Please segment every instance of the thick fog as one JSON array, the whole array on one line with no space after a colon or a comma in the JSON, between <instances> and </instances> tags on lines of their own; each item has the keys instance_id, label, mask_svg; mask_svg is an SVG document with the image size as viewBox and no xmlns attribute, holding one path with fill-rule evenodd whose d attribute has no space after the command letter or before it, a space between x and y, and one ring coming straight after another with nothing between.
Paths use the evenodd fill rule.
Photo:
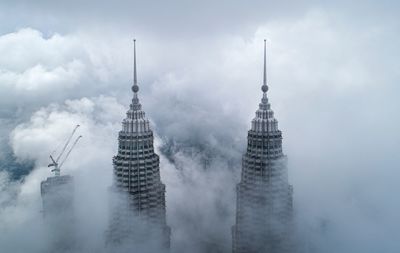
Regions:
<instances>
[{"instance_id":1,"label":"thick fog","mask_svg":"<svg viewBox=\"0 0 400 253\"><path fill-rule=\"evenodd\" d=\"M112 180L112 158L117 152L117 136L132 96L132 38L137 38L139 99L155 133L156 150L160 157L161 179L166 186L167 222L172 230L171 247L174 252L231 252L231 227L234 223L236 196L235 187L240 178L241 159L246 147L247 131L261 98L263 39L267 37L268 95L283 135L283 151L288 157L289 181L293 185L297 248L302 252L399 252L398 231L400 226L398 192L400 134L399 65L400 22L395 11L397 4L388 1L377 4L366 2L350 5L317 3L313 1L273 3L267 1L242 4L235 2L192 4L182 1L137 3L122 1L111 4L73 1L58 5L51 1L25 2L3 1L0 7L0 252L44 252L50 246L50 232L43 222L40 182L52 175L49 168L49 154L56 153L76 124L80 124L79 133L83 136L60 173L73 175L75 184L75 223L79 247L76 252L101 252L105 250L105 236L109 219L108 189Z\"/></svg>"}]
</instances>

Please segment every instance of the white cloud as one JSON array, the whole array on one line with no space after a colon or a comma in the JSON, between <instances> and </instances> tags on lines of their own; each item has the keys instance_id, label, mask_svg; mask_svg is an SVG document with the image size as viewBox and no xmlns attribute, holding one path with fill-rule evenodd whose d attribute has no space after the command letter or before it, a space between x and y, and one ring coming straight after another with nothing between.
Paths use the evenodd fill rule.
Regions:
<instances>
[{"instance_id":1,"label":"white cloud","mask_svg":"<svg viewBox=\"0 0 400 253\"><path fill-rule=\"evenodd\" d=\"M76 147L62 169L62 174L74 174L76 185L77 218L80 222L79 226L85 233L84 247L90 250L102 248L104 241L104 231L107 227L108 215L108 199L107 190L111 183L112 164L111 159L116 152L117 134L125 109L114 98L101 96L93 98L84 98L77 100L68 100L63 104L53 104L43 108L34 113L29 121L16 127L11 136L11 144L16 156L21 159L35 159L36 168L23 181L14 197L15 205L0 210L0 230L5 230L5 224L13 227L15 231L5 234L5 238L12 238L18 234L24 226L39 218L40 206L40 182L52 173L47 169L48 156L59 143L64 141L71 131L75 124L81 124L78 133L84 136L82 140ZM205 245L212 245L221 240L219 247L225 248L229 247L229 234L223 233L230 228L232 222L235 174L223 159L218 158L207 165L208 169L204 170L204 154L197 151L191 154L182 149L177 154L173 154L174 164L161 154L161 169L162 179L167 185L167 202L168 222L175 232L173 236L174 246L178 251L185 251L189 248L198 247L197 253L204 250ZM43 242L38 245L38 253L46 244L46 239L35 237ZM4 242L7 248L18 250L20 246ZM220 223L219 229L212 229L213 233L208 233L215 223ZM165 145L156 138L157 147ZM11 217L5 214L12 211L15 215ZM12 217L20 219L18 223L12 224L15 222ZM189 233L195 225L197 230ZM3 187L5 191L9 191L10 187ZM43 230L40 236L46 236Z\"/></svg>"},{"instance_id":2,"label":"white cloud","mask_svg":"<svg viewBox=\"0 0 400 253\"><path fill-rule=\"evenodd\" d=\"M94 38L90 38L78 33L66 35L52 34L47 37L37 30L30 28L25 28L12 33L5 34L0 36L0 52L2 56L0 60L0 104L5 109L14 110L21 107L28 114L42 106L46 106L52 102L61 102L69 98L78 98L84 96L97 96L99 92L104 92L109 86L118 87L122 84L116 78L121 71L125 71L129 67L111 68L120 59L109 57L113 51L110 47L107 51L101 49L101 45L107 42L99 43ZM112 85L110 78L117 82ZM118 62L120 66L126 65Z\"/></svg>"}]
</instances>

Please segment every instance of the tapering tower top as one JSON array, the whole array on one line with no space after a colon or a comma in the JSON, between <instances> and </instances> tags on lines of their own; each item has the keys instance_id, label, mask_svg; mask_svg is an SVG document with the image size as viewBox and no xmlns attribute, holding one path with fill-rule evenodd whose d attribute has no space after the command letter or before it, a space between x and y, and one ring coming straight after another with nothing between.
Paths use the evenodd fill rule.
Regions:
<instances>
[{"instance_id":1,"label":"tapering tower top","mask_svg":"<svg viewBox=\"0 0 400 253\"><path fill-rule=\"evenodd\" d=\"M132 91L135 93L137 93L139 90L139 88L137 84L137 79L136 62L136 39L133 39L134 45L134 68L133 72L134 83L132 87Z\"/></svg>"},{"instance_id":2,"label":"tapering tower top","mask_svg":"<svg viewBox=\"0 0 400 253\"><path fill-rule=\"evenodd\" d=\"M264 58L263 81L262 90L263 94L259 108L256 113L256 117L252 120L252 130L258 132L273 132L278 131L278 121L274 118L274 114L271 108L271 106L268 100L267 94L268 88L267 84L266 61L266 41L264 38Z\"/></svg>"},{"instance_id":3,"label":"tapering tower top","mask_svg":"<svg viewBox=\"0 0 400 253\"><path fill-rule=\"evenodd\" d=\"M266 93L268 90L267 81L266 64L266 39L264 39L264 63L263 78L263 82L262 89L263 93Z\"/></svg>"},{"instance_id":4,"label":"tapering tower top","mask_svg":"<svg viewBox=\"0 0 400 253\"><path fill-rule=\"evenodd\" d=\"M130 104L130 108L127 113L127 117L122 121L123 128L123 132L129 133L133 133L137 134L140 133L144 133L150 131L150 127L149 120L145 118L145 113L142 109L142 107L139 101L138 95L139 87L137 84L136 58L136 39L134 39L134 53L133 76L133 84L132 88L133 94L132 103Z\"/></svg>"}]
</instances>

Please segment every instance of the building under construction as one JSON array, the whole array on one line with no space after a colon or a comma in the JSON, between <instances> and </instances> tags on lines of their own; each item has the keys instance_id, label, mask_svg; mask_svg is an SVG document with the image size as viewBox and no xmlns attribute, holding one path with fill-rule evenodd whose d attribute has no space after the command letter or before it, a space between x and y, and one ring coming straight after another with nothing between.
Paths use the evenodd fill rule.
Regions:
<instances>
[{"instance_id":1,"label":"building under construction","mask_svg":"<svg viewBox=\"0 0 400 253\"><path fill-rule=\"evenodd\" d=\"M268 88L266 74L266 48L264 40L264 81L262 87L263 96L255 117L252 121L251 128L248 132L248 139L247 150L242 160L242 165L241 180L237 187L237 199L236 224L232 227L233 247L233 253L282 253L291 252L292 247L291 237L292 229L292 187L288 182L288 174L286 164L286 158L282 151L282 134L278 127L278 122L275 118L267 97Z\"/></svg>"},{"instance_id":2,"label":"building under construction","mask_svg":"<svg viewBox=\"0 0 400 253\"><path fill-rule=\"evenodd\" d=\"M71 146L67 149L79 125L77 125L68 139L59 155L55 159L51 154L50 156L52 163L48 165L53 168L54 176L49 177L44 181L41 182L41 193L43 206L43 210L42 210L45 221L48 236L50 244L49 252L66 252L75 249L74 228L74 186L73 177L69 175L61 175L60 171L64 163L79 140L81 136L77 137Z\"/></svg>"},{"instance_id":3,"label":"building under construction","mask_svg":"<svg viewBox=\"0 0 400 253\"><path fill-rule=\"evenodd\" d=\"M134 43L134 83L132 87L133 95L132 102L125 118L122 123L122 129L119 133L118 144L118 153L113 159L114 170L113 171L113 184L111 188L111 216L108 234L108 244L110 247L124 245L131 249L140 247L143 243L148 250L149 244L155 247L160 247L164 249L168 249L170 245L170 229L166 223L165 185L161 181L160 177L159 156L154 152L153 133L150 127L149 120L145 117L145 113L142 109L138 97L139 88L137 84L136 67L136 49Z\"/></svg>"},{"instance_id":4,"label":"building under construction","mask_svg":"<svg viewBox=\"0 0 400 253\"><path fill-rule=\"evenodd\" d=\"M73 209L73 194L74 190L73 183L73 176L68 175L59 176L55 176L49 177L44 181L41 182L41 193L43 205L43 214L45 218L53 216L59 216L72 215Z\"/></svg>"}]
</instances>

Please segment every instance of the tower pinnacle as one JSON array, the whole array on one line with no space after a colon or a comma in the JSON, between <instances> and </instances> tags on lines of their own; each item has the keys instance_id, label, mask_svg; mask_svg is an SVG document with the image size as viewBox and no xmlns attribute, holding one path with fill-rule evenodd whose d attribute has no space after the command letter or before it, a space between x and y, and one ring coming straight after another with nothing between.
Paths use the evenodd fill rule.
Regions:
<instances>
[{"instance_id":1,"label":"tower pinnacle","mask_svg":"<svg viewBox=\"0 0 400 253\"><path fill-rule=\"evenodd\" d=\"M268 90L267 82L266 65L266 39L264 39L264 63L263 78L263 82L262 89L263 93L266 93Z\"/></svg>"},{"instance_id":2,"label":"tower pinnacle","mask_svg":"<svg viewBox=\"0 0 400 253\"><path fill-rule=\"evenodd\" d=\"M134 45L134 74L133 72L134 76L134 83L132 87L132 91L135 93L137 93L139 90L139 88L137 84L137 79L136 62L136 39L133 39Z\"/></svg>"}]
</instances>

